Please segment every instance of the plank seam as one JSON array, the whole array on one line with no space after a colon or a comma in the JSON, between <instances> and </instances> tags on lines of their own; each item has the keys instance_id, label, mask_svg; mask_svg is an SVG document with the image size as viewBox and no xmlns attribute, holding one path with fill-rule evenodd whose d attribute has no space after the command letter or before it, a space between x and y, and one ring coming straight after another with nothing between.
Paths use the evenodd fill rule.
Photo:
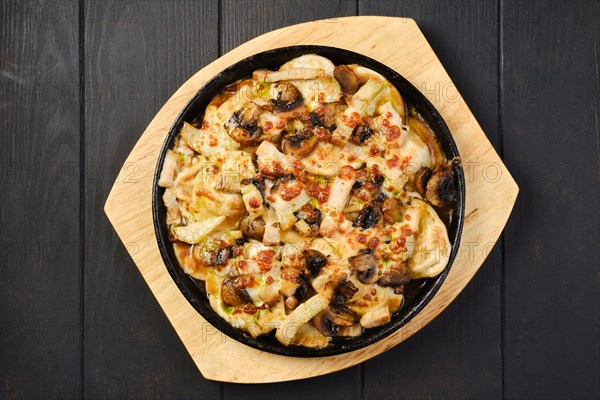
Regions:
<instances>
[{"instance_id":1,"label":"plank seam","mask_svg":"<svg viewBox=\"0 0 600 400\"><path fill-rule=\"evenodd\" d=\"M504 110L503 106L504 96L504 52L503 46L504 42L503 37L504 33L503 20L503 0L498 0L497 12L498 20L498 113L498 131L499 147L498 151L501 159L504 160L504 145L503 126ZM504 229L500 237L501 263L500 279L501 283L500 289L501 301L500 307L501 337L501 396L505 400L505 342L506 338L505 333L506 326L505 325L505 257L506 253L504 235Z\"/></svg>"},{"instance_id":2,"label":"plank seam","mask_svg":"<svg viewBox=\"0 0 600 400\"><path fill-rule=\"evenodd\" d=\"M79 398L83 400L84 394L84 349L85 327L84 319L85 303L85 277L84 273L85 251L85 147L85 41L84 0L79 0L78 5L78 36L79 58L79 111L80 115L79 124L80 143L79 154L79 243L79 265L80 273L79 278L80 282L79 317L80 324L79 335L79 349L80 353L79 362L78 391Z\"/></svg>"}]
</instances>

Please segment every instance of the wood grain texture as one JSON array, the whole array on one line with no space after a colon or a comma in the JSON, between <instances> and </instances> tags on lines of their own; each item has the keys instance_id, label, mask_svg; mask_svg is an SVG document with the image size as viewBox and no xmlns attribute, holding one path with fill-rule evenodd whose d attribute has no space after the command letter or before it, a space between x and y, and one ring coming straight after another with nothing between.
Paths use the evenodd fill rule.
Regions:
<instances>
[{"instance_id":1,"label":"wood grain texture","mask_svg":"<svg viewBox=\"0 0 600 400\"><path fill-rule=\"evenodd\" d=\"M152 121L127 159L139 164L140 176L136 185L127 185L121 181L115 183L105 206L105 210L122 240L139 244L136 264L205 378L236 382L261 382L297 379L320 375L350 367L375 356L406 339L423 327L445 308L465 286L483 262L485 254L474 253L472 259L462 258L456 262L435 298L410 323L387 338L364 349L338 356L314 359L284 357L257 351L216 333L186 301L164 268L153 235L151 208L152 175L160 147L171 124L183 106L206 80L236 61L262 50L294 44L322 44L348 48L376 59L399 71L412 82L438 82L442 85L452 85L451 81L413 20L381 17L340 17L335 24L325 26L323 22L310 22L267 33L244 44L205 67L180 87ZM446 121L456 140L463 162L493 162L499 169L502 178L493 184L476 175L472 182L467 183L466 226L461 242L495 242L501 232L515 200L518 188L464 102L448 102L426 93ZM384 40L390 37L408 45L398 47L394 42ZM342 45L339 40L340 36L346 38Z\"/></svg>"},{"instance_id":2,"label":"wood grain texture","mask_svg":"<svg viewBox=\"0 0 600 400\"><path fill-rule=\"evenodd\" d=\"M536 2L531 4L507 3L503 11L504 92L503 100L505 160L522 185L522 196L517 209L506 230L505 289L506 299L505 350L505 392L507 398L583 398L596 399L600 397L599 379L600 371L599 280L600 253L599 244L599 155L600 74L600 2Z\"/></svg>"},{"instance_id":3,"label":"wood grain texture","mask_svg":"<svg viewBox=\"0 0 600 400\"><path fill-rule=\"evenodd\" d=\"M30 2L27 14L16 2L11 9L0 6L0 181L1 188L0 205L0 398L73 398L78 394L79 355L79 167L78 33L77 6L51 17L41 14L50 2Z\"/></svg>"},{"instance_id":4,"label":"wood grain texture","mask_svg":"<svg viewBox=\"0 0 600 400\"><path fill-rule=\"evenodd\" d=\"M136 240L120 244L102 211L102 205L116 176L126 187L135 186L139 176L151 171L142 171L137 163L126 164L121 174L119 169L144 128L168 97L193 73L217 56L217 40L218 6L216 1L192 2L145 1L135 2L86 3L85 11L85 85L88 90L85 106L85 156L86 160L85 205L86 256L84 293L85 297L84 398L217 398L220 393L219 384L202 379L132 263L130 256L135 259L139 245Z\"/></svg>"},{"instance_id":5,"label":"wood grain texture","mask_svg":"<svg viewBox=\"0 0 600 400\"><path fill-rule=\"evenodd\" d=\"M414 337L365 365L364 399L405 398L502 398L502 348L501 323L502 247L500 239L473 280L448 309ZM457 87L443 86L437 81L419 82L419 90L449 102L459 101L456 90L460 91L462 98L471 109L497 151L499 151L498 114L498 6L495 1L473 2L450 2L432 1L410 2L360 2L360 15L385 15L414 18ZM474 242L463 248L463 257L469 257L471 252L490 252L492 243ZM475 174L482 175L485 165L467 165L467 180ZM401 388L397 391L390 391L391 386Z\"/></svg>"},{"instance_id":6,"label":"wood grain texture","mask_svg":"<svg viewBox=\"0 0 600 400\"><path fill-rule=\"evenodd\" d=\"M314 20L330 18L333 24L335 17L355 15L356 9L356 1L330 0L323 2L291 2L279 1L249 2L242 0L227 0L222 3L220 29L224 53L239 45L264 33L286 26ZM223 391L224 398L231 399L261 399L269 397L292 399L300 398L323 399L356 399L360 398L362 379L362 366L357 366L332 374L317 378L308 385L303 381L297 381L285 383L276 383L268 385L254 385L224 384Z\"/></svg>"}]
</instances>

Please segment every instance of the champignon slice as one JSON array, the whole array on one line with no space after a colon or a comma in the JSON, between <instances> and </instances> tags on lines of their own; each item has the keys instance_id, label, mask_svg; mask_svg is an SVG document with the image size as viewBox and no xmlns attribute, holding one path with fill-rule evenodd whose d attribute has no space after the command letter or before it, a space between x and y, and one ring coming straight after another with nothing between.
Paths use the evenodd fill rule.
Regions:
<instances>
[{"instance_id":1,"label":"champignon slice","mask_svg":"<svg viewBox=\"0 0 600 400\"><path fill-rule=\"evenodd\" d=\"M248 105L235 112L229 121L225 126L228 131L231 138L237 142L243 144L249 144L254 142L263 134L262 130L258 124L258 118L262 111L258 105L250 102Z\"/></svg>"},{"instance_id":2,"label":"champignon slice","mask_svg":"<svg viewBox=\"0 0 600 400\"><path fill-rule=\"evenodd\" d=\"M356 271L359 281L366 284L371 284L376 282L378 278L377 270L378 271L375 257L371 249L362 249L359 254L348 259L350 266L351 270Z\"/></svg>"},{"instance_id":3,"label":"champignon slice","mask_svg":"<svg viewBox=\"0 0 600 400\"><path fill-rule=\"evenodd\" d=\"M350 281L345 279L340 279L336 281L326 283L326 291L327 289L327 285L335 284L331 298L331 305L342 305L349 301L359 289Z\"/></svg>"},{"instance_id":4,"label":"champignon slice","mask_svg":"<svg viewBox=\"0 0 600 400\"><path fill-rule=\"evenodd\" d=\"M271 99L270 102L273 108L273 112L276 114L283 112L287 112L296 108L303 104L303 100L301 92L293 84L285 82L277 83L274 87L277 93L276 99Z\"/></svg>"},{"instance_id":5,"label":"champignon slice","mask_svg":"<svg viewBox=\"0 0 600 400\"><path fill-rule=\"evenodd\" d=\"M318 144L318 140L316 136L309 132L308 133L296 131L290 132L285 135L282 140L282 149L285 154L293 156L297 158L304 158L310 155L314 151Z\"/></svg>"},{"instance_id":6,"label":"champignon slice","mask_svg":"<svg viewBox=\"0 0 600 400\"><path fill-rule=\"evenodd\" d=\"M294 296L298 301L302 303L303 302L308 298L310 290L310 286L311 287L309 283L304 277L300 275L298 278L298 282L299 284L295 291Z\"/></svg>"},{"instance_id":7,"label":"champignon slice","mask_svg":"<svg viewBox=\"0 0 600 400\"><path fill-rule=\"evenodd\" d=\"M310 276L313 277L317 275L320 271L327 263L327 257L317 250L310 249L303 252L305 261L306 267L310 273Z\"/></svg>"},{"instance_id":8,"label":"champignon slice","mask_svg":"<svg viewBox=\"0 0 600 400\"><path fill-rule=\"evenodd\" d=\"M255 240L262 241L265 230L266 223L262 217L252 218L249 214L240 221L240 229L244 237Z\"/></svg>"},{"instance_id":9,"label":"champignon slice","mask_svg":"<svg viewBox=\"0 0 600 400\"><path fill-rule=\"evenodd\" d=\"M295 226L299 233L305 236L314 236L318 235L319 231L319 226L321 218L321 213L319 209L313 208L310 204L306 204L299 210L294 213L294 215L298 220Z\"/></svg>"},{"instance_id":10,"label":"champignon slice","mask_svg":"<svg viewBox=\"0 0 600 400\"><path fill-rule=\"evenodd\" d=\"M352 132L349 139L350 142L356 145L363 145L373 134L373 132L368 126L360 124L355 127Z\"/></svg>"},{"instance_id":11,"label":"champignon slice","mask_svg":"<svg viewBox=\"0 0 600 400\"><path fill-rule=\"evenodd\" d=\"M433 172L430 168L424 166L424 167L420 168L415 175L415 187L417 191L421 196L425 197L426 190L428 182L433 174Z\"/></svg>"},{"instance_id":12,"label":"champignon slice","mask_svg":"<svg viewBox=\"0 0 600 400\"><path fill-rule=\"evenodd\" d=\"M336 120L338 113L339 103L325 103L317 108L309 114L309 122L312 127L323 126L331 131L336 128Z\"/></svg>"},{"instance_id":13,"label":"champignon slice","mask_svg":"<svg viewBox=\"0 0 600 400\"><path fill-rule=\"evenodd\" d=\"M326 336L331 337L336 335L337 328L331 319L331 315L328 312L328 310L324 310L315 316L312 321L315 327L322 335Z\"/></svg>"},{"instance_id":14,"label":"champignon slice","mask_svg":"<svg viewBox=\"0 0 600 400\"><path fill-rule=\"evenodd\" d=\"M382 219L381 211L378 206L374 205L365 206L359 213L353 224L354 227L360 227L364 229L368 229L374 226Z\"/></svg>"},{"instance_id":15,"label":"champignon slice","mask_svg":"<svg viewBox=\"0 0 600 400\"><path fill-rule=\"evenodd\" d=\"M241 287L237 284L235 279L231 277L228 277L223 280L221 288L221 298L223 302L226 306L233 307L237 307L241 306L245 304L251 304L252 300L245 288Z\"/></svg>"},{"instance_id":16,"label":"champignon slice","mask_svg":"<svg viewBox=\"0 0 600 400\"><path fill-rule=\"evenodd\" d=\"M410 281L410 276L408 270L405 268L398 270L391 270L385 273L381 277L377 282L379 286L386 287L398 287L407 283Z\"/></svg>"},{"instance_id":17,"label":"champignon slice","mask_svg":"<svg viewBox=\"0 0 600 400\"><path fill-rule=\"evenodd\" d=\"M454 201L455 195L455 191L454 178L452 172L449 170L440 170L432 175L427 184L425 195L426 199L433 205L439 207L444 207L449 205Z\"/></svg>"},{"instance_id":18,"label":"champignon slice","mask_svg":"<svg viewBox=\"0 0 600 400\"><path fill-rule=\"evenodd\" d=\"M358 80L356 76L352 70L346 65L337 65L334 70L334 77L340 85L340 87L345 94L352 95L357 92L358 86Z\"/></svg>"}]
</instances>

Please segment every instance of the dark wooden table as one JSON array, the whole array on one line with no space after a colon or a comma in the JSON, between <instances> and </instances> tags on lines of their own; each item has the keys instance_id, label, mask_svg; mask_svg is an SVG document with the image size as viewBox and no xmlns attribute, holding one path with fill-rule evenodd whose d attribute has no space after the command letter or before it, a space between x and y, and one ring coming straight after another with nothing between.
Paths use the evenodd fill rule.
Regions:
<instances>
[{"instance_id":1,"label":"dark wooden table","mask_svg":"<svg viewBox=\"0 0 600 400\"><path fill-rule=\"evenodd\" d=\"M0 215L0 398L285 398L365 398L599 398L599 205L600 2L550 1L540 2L486 1L262 1L31 1L3 0L0 5ZM147 124L172 93L197 70L239 44L269 30L309 20L371 14L414 17L522 190L503 236L471 283L444 313L413 338L371 361L338 373L306 381L256 386L225 384L204 380L200 375L103 213L104 202L121 165Z\"/></svg>"}]
</instances>

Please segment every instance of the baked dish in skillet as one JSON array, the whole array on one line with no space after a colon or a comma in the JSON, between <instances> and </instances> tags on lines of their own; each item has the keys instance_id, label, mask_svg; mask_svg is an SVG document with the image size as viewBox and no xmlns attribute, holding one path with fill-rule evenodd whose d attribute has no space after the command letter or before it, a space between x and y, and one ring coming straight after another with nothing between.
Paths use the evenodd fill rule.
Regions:
<instances>
[{"instance_id":1,"label":"baked dish in skillet","mask_svg":"<svg viewBox=\"0 0 600 400\"><path fill-rule=\"evenodd\" d=\"M386 324L402 306L404 288L411 280L436 277L445 269L452 248L443 219L451 211L456 195L451 160L446 160L430 127L381 74L359 65L334 65L330 60L312 53L289 60L276 71L256 70L251 76L223 89L207 106L201 119L191 124L184 122L172 148L167 151L158 183L165 188L163 199L167 213L166 221L175 254L182 269L194 279L204 282L212 309L230 324L254 337L273 332L283 346L327 347L334 337L359 337L365 330Z\"/></svg>"}]
</instances>

